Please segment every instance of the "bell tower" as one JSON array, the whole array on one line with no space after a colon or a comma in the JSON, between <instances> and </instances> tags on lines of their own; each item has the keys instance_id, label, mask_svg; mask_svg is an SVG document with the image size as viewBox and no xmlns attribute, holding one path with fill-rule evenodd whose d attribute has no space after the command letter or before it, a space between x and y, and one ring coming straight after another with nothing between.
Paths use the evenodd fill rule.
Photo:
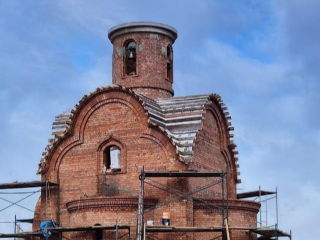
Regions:
<instances>
[{"instance_id":1,"label":"bell tower","mask_svg":"<svg viewBox=\"0 0 320 240\"><path fill-rule=\"evenodd\" d=\"M172 87L173 81L173 44L177 37L177 31L173 28L167 25L157 23L145 22L132 22L118 25L110 29L108 36L113 45L112 68L112 80L113 84L117 84L133 90L138 93L153 99L160 98L168 98L173 96L174 92Z\"/></svg>"}]
</instances>

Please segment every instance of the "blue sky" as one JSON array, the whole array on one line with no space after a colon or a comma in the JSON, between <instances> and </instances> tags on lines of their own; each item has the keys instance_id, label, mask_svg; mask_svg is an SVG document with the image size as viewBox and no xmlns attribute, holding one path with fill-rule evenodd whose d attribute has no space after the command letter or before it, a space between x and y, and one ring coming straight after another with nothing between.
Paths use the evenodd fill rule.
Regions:
<instances>
[{"instance_id":1,"label":"blue sky","mask_svg":"<svg viewBox=\"0 0 320 240\"><path fill-rule=\"evenodd\" d=\"M257 190L260 184L264 190L273 190L278 186L279 196L279 226L287 232L292 228L294 239L320 239L317 232L320 194L319 158L320 150L320 78L320 39L319 22L320 2L315 0L266 0L222 1L206 0L148 1L144 0L120 1L77 0L37 1L1 0L0 5L0 125L0 182L27 181L39 179L36 174L37 166L51 133L51 125L56 115L74 106L83 96L97 87L111 85L111 58L112 46L107 37L108 29L117 24L133 21L149 21L169 24L177 29L179 36L174 45L174 87L176 96L215 93L220 94L229 109L235 129L235 141L238 147L242 183L237 187L242 191ZM17 207L0 212L0 222L14 221L15 212L19 218L32 217L32 213ZM0 232L13 232L13 225L9 223L0 223ZM21 201L22 205L33 209L37 196L29 200ZM23 196L0 194L0 197L13 201ZM0 199L0 210L9 204Z\"/></svg>"}]
</instances>

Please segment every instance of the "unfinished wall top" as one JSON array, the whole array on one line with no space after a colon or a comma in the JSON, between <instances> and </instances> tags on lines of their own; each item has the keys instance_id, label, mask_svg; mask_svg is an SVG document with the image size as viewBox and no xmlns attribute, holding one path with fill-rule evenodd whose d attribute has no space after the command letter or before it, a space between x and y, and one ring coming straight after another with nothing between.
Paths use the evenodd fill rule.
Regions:
<instances>
[{"instance_id":1,"label":"unfinished wall top","mask_svg":"<svg viewBox=\"0 0 320 240\"><path fill-rule=\"evenodd\" d=\"M173 28L167 25L163 24L147 22L133 22L119 25L110 29L108 36L113 45L112 78L114 84L122 85L150 98L166 98L171 97L175 94L172 88L173 80L173 44L177 37L177 31Z\"/></svg>"}]
</instances>

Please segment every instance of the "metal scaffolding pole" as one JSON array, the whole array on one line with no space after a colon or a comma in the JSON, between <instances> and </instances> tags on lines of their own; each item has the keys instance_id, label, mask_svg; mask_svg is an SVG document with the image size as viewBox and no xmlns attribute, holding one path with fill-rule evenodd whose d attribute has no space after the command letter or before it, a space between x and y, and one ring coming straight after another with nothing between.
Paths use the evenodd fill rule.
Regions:
<instances>
[{"instance_id":1,"label":"metal scaffolding pole","mask_svg":"<svg viewBox=\"0 0 320 240\"><path fill-rule=\"evenodd\" d=\"M46 202L45 207L46 205L45 214L45 220L47 223L47 216L48 202L47 204L48 200L48 180L46 180L45 190L46 196Z\"/></svg>"},{"instance_id":2,"label":"metal scaffolding pole","mask_svg":"<svg viewBox=\"0 0 320 240\"><path fill-rule=\"evenodd\" d=\"M262 205L260 205L260 223L260 227L262 227ZM261 187L259 184L259 200L260 204L262 203L261 196Z\"/></svg>"},{"instance_id":3,"label":"metal scaffolding pole","mask_svg":"<svg viewBox=\"0 0 320 240\"><path fill-rule=\"evenodd\" d=\"M136 236L136 240L143 240L143 233L144 227L143 229L144 221L144 182L145 176L144 167L143 165L142 171L139 177L140 181L140 188L138 204L138 210L137 225Z\"/></svg>"},{"instance_id":4,"label":"metal scaffolding pole","mask_svg":"<svg viewBox=\"0 0 320 240\"><path fill-rule=\"evenodd\" d=\"M115 240L118 240L118 219L116 219L116 229Z\"/></svg>"},{"instance_id":5,"label":"metal scaffolding pole","mask_svg":"<svg viewBox=\"0 0 320 240\"><path fill-rule=\"evenodd\" d=\"M14 234L16 234L16 229L17 221L16 216L15 214L15 219L14 230ZM16 240L16 238L13 239Z\"/></svg>"},{"instance_id":6,"label":"metal scaffolding pole","mask_svg":"<svg viewBox=\"0 0 320 240\"><path fill-rule=\"evenodd\" d=\"M222 232L223 239L227 239L228 235L225 228L223 225L228 224L228 171L223 171L219 173L205 172L187 172L189 171L181 172L177 171L161 172L148 172L150 171L145 172L143 167L142 173L139 177L141 183L139 197L139 201L137 221L137 229L136 240L144 240L147 232L167 232L165 233L174 232ZM219 180L214 181L214 182L204 186L196 188L186 193L178 191L176 192L165 186L160 187L156 185L146 182L146 183L165 191L175 194L177 196L161 203L156 205L156 207L146 209L149 211L159 207L159 206L163 206L178 200L183 199L200 191L202 191L217 184L222 184L221 193L222 206L215 206L216 208L221 209L222 225L221 227L202 228L192 227L157 227L155 228L145 227L143 218L144 212L143 204L144 188L144 182L146 178L180 178L178 177L209 178L219 178ZM194 200L198 200L201 202L205 202L200 199L194 198ZM211 206L213 204L207 203Z\"/></svg>"},{"instance_id":7,"label":"metal scaffolding pole","mask_svg":"<svg viewBox=\"0 0 320 240\"><path fill-rule=\"evenodd\" d=\"M276 187L276 223L278 227L279 222L278 221L278 192Z\"/></svg>"}]
</instances>

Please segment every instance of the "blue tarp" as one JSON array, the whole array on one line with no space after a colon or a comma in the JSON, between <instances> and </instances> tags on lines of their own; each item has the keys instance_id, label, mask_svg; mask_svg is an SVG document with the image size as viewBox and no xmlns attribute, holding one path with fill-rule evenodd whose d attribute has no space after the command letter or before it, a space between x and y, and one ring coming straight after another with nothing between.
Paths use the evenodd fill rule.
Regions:
<instances>
[{"instance_id":1,"label":"blue tarp","mask_svg":"<svg viewBox=\"0 0 320 240\"><path fill-rule=\"evenodd\" d=\"M47 229L48 228L53 228L57 226L57 223L56 222L52 220L47 220L49 221L42 221L40 224L40 230L45 238L48 239L50 237L51 233L52 232L48 232Z\"/></svg>"}]
</instances>

